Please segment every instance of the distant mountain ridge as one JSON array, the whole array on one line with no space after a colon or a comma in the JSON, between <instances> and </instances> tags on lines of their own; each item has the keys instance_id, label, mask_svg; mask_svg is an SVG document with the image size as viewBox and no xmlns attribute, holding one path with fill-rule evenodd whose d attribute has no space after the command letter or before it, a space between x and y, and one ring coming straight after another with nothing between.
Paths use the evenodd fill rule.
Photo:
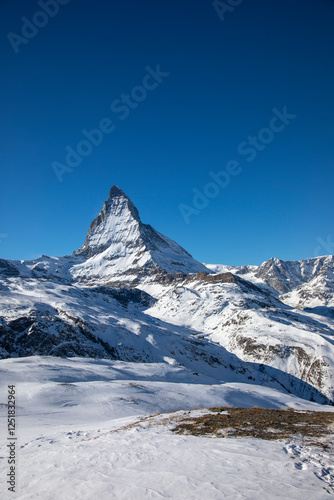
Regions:
<instances>
[{"instance_id":1,"label":"distant mountain ridge","mask_svg":"<svg viewBox=\"0 0 334 500\"><path fill-rule=\"evenodd\" d=\"M286 261L276 258L272 258L259 266L249 266L247 265L238 267L214 265L207 265L213 272L222 271L227 271L258 284L264 284L271 288L273 292L276 292L281 301L294 307L305 309L313 309L317 312L327 315L331 315L334 310L334 255L330 255L295 261Z\"/></svg>"}]
</instances>

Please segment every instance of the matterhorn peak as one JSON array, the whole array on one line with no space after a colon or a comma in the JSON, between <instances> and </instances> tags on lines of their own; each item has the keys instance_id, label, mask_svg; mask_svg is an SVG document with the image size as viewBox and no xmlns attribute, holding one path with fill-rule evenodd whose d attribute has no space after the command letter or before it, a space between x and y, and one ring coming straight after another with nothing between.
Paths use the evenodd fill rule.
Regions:
<instances>
[{"instance_id":1,"label":"matterhorn peak","mask_svg":"<svg viewBox=\"0 0 334 500\"><path fill-rule=\"evenodd\" d=\"M113 185L109 192L109 197L107 201L105 202L108 206L112 206L114 201L120 198L124 200L125 200L125 206L127 206L131 212L134 218L135 217L139 222L140 220L139 213L137 209L130 199L117 185Z\"/></svg>"},{"instance_id":2,"label":"matterhorn peak","mask_svg":"<svg viewBox=\"0 0 334 500\"><path fill-rule=\"evenodd\" d=\"M87 257L102 253L112 245L128 239L131 232L138 232L133 237L139 236L139 229L140 219L138 211L130 199L118 186L114 185L110 190L109 197L104 203L102 209L98 215L91 223L84 245L73 253L76 255L81 254Z\"/></svg>"},{"instance_id":3,"label":"matterhorn peak","mask_svg":"<svg viewBox=\"0 0 334 500\"><path fill-rule=\"evenodd\" d=\"M130 199L118 186L114 185L110 190L109 197L104 203L101 211L91 224L84 245L73 253L79 255L88 260L73 267L73 276L86 281L103 280L107 282L119 280L120 276L131 276L131 280L137 280L139 276L163 272L170 273L181 272L185 274L203 271L210 272L205 266L192 258L190 254L174 241L159 233L149 225L143 224L140 219L138 210Z\"/></svg>"},{"instance_id":4,"label":"matterhorn peak","mask_svg":"<svg viewBox=\"0 0 334 500\"><path fill-rule=\"evenodd\" d=\"M113 185L110 190L109 193L109 199L110 199L117 196L122 196L128 198L128 197L117 185Z\"/></svg>"}]
</instances>

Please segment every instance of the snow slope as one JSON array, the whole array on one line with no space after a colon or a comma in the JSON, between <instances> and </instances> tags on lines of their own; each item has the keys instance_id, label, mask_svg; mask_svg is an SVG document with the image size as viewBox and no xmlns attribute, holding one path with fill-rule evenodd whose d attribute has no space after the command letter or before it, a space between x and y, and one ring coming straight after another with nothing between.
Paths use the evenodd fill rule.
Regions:
<instances>
[{"instance_id":1,"label":"snow slope","mask_svg":"<svg viewBox=\"0 0 334 500\"><path fill-rule=\"evenodd\" d=\"M332 400L334 396L334 320L295 310L283 304L271 294L264 294L263 289L239 278L233 283L218 283L206 282L195 277L165 291L145 314L179 325L193 329L203 336L223 346L241 359L265 365L262 369L269 373L269 367L281 370L312 385Z\"/></svg>"},{"instance_id":2,"label":"snow slope","mask_svg":"<svg viewBox=\"0 0 334 500\"><path fill-rule=\"evenodd\" d=\"M198 291L189 289L190 299L173 298L173 291L167 293L167 304L165 295L155 302L150 296L137 290L117 290L101 287L86 287L53 283L49 281L12 278L6 282L8 289L0 293L0 356L5 357L27 356L36 354L58 356L85 356L143 362L164 362L168 364L182 365L195 374L212 377L217 380L258 383L280 388L302 397L324 403L332 399L331 380L323 373L324 385L318 386L311 377L301 381L298 373L288 371L283 362L273 370L259 371L259 358L243 360L240 356L230 352L223 346L220 338L214 340L202 337L206 322L202 319L221 321L218 308L229 314L222 296L225 290L231 300L230 283L224 288L220 285L204 284L204 300ZM217 286L218 298L211 292L212 298L208 300L207 290ZM175 307L182 318L172 317ZM238 299L243 300L243 293L237 289ZM164 310L168 317L168 322L163 316ZM261 359L264 363L269 365L266 359ZM195 313L192 304L199 311ZM204 309L198 306L204 303Z\"/></svg>"},{"instance_id":3,"label":"snow slope","mask_svg":"<svg viewBox=\"0 0 334 500\"><path fill-rule=\"evenodd\" d=\"M283 498L296 499L327 499L334 477L333 459L326 452L306 447L296 440L271 442L244 438L200 438L170 433L169 414L146 418L157 413L215 405L280 407L333 411L333 407L320 406L270 388L237 383L196 383L191 375L182 368L164 364L130 363L108 360L50 358L45 356L0 360L0 371L2 383L0 394L0 415L3 443L4 443L7 415L5 403L8 384L15 384L18 401L17 423L18 486L14 497L21 500L35 499L56 500L107 498L124 499L135 498L139 500L167 498L174 500L240 498L255 500L261 495L268 500ZM0 463L0 485L3 499L13 498L13 493L6 492L7 452L2 448Z\"/></svg>"}]
</instances>

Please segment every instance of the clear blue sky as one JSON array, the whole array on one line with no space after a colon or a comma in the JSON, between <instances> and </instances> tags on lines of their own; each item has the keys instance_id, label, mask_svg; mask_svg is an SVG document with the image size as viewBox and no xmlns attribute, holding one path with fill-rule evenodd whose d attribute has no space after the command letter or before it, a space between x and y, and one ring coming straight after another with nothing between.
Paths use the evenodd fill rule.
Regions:
<instances>
[{"instance_id":1,"label":"clear blue sky","mask_svg":"<svg viewBox=\"0 0 334 500\"><path fill-rule=\"evenodd\" d=\"M274 256L289 261L333 252L319 248L319 238L334 240L333 207L334 168L334 29L334 0L245 0L219 17L211 1L201 0L95 1L63 0L56 15L36 14L42 10L36 0L0 1L1 113L0 258L29 259L42 255L66 255L83 244L90 222L100 210L111 186L115 183L124 190L138 207L142 220L178 242L200 261L235 265L258 264ZM105 117L112 121L113 130L70 172L65 172L60 183L52 167L54 161L65 164L66 146L75 148L84 138L82 131L96 128ZM193 188L202 192L211 180L210 172L225 171L230 160L238 161L240 173L231 177L228 185L219 189L205 207L192 214L187 225L178 206L182 203L193 208ZM273 107L282 112L284 107L296 117L280 132L262 131L273 122ZM133 89L142 84L149 65L154 70L159 63L162 72L169 73L153 90L155 79L147 77L145 81L151 90ZM253 155L245 152L249 138L259 135L268 143L257 142L256 159L248 161ZM118 100L133 92L138 101L132 100L121 113ZM23 17L40 25L38 29L26 26Z\"/></svg>"}]
</instances>

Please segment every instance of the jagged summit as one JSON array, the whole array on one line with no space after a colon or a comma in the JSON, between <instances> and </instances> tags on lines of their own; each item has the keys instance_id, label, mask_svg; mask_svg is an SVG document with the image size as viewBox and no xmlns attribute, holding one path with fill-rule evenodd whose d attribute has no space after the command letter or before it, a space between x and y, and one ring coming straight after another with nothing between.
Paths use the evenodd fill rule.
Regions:
<instances>
[{"instance_id":1,"label":"jagged summit","mask_svg":"<svg viewBox=\"0 0 334 500\"><path fill-rule=\"evenodd\" d=\"M114 185L110 190L109 197L105 202L100 213L92 222L89 229L84 245L74 252L75 255L82 255L90 257L104 251L113 243L118 242L122 239L130 236L131 229L134 230L135 222L140 223L140 217L137 209L130 199L118 186Z\"/></svg>"},{"instance_id":2,"label":"jagged summit","mask_svg":"<svg viewBox=\"0 0 334 500\"><path fill-rule=\"evenodd\" d=\"M201 271L210 272L205 266L197 261L177 243L161 234L149 225L142 223L137 209L131 200L118 186L114 185L110 190L109 197L105 202L101 211L91 224L84 245L73 254L87 258L85 262L74 266L72 274L75 278L89 281L104 278L106 282L113 282L121 279L132 282L151 274L158 274L162 272L171 273L181 272L185 274L196 273Z\"/></svg>"},{"instance_id":3,"label":"jagged summit","mask_svg":"<svg viewBox=\"0 0 334 500\"><path fill-rule=\"evenodd\" d=\"M112 206L112 201L116 199L122 199L127 200L128 207L132 214L136 219L140 220L139 213L137 209L131 200L117 185L113 185L109 192L109 196L108 200L105 202L108 206L108 201L110 206L111 204Z\"/></svg>"},{"instance_id":4,"label":"jagged summit","mask_svg":"<svg viewBox=\"0 0 334 500\"><path fill-rule=\"evenodd\" d=\"M122 196L128 198L128 197L117 185L113 185L110 190L109 193L109 199L113 198L115 196Z\"/></svg>"}]
</instances>

